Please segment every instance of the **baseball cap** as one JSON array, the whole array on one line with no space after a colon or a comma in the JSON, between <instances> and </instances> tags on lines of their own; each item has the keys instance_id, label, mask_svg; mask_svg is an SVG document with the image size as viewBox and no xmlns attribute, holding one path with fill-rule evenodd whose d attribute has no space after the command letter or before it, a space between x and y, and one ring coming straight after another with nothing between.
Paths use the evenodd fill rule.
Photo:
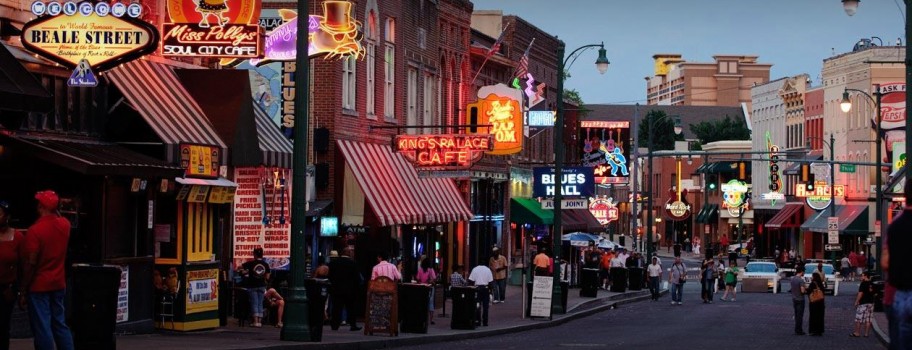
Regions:
<instances>
[{"instance_id":1,"label":"baseball cap","mask_svg":"<svg viewBox=\"0 0 912 350\"><path fill-rule=\"evenodd\" d=\"M52 210L57 208L59 203L59 197L54 191L50 190L46 190L44 191L40 191L35 194L35 198L41 206L47 209Z\"/></svg>"}]
</instances>

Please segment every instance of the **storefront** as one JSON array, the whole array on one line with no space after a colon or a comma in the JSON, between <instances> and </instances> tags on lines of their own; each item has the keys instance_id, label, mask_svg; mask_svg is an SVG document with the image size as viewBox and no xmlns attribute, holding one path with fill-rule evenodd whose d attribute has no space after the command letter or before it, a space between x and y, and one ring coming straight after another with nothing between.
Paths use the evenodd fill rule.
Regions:
<instances>
[{"instance_id":1,"label":"storefront","mask_svg":"<svg viewBox=\"0 0 912 350\"><path fill-rule=\"evenodd\" d=\"M801 238L801 226L805 219L805 203L801 202L790 202L780 209L764 224L766 235L777 241L781 250L786 251L794 250L797 255L803 255L804 247L804 242Z\"/></svg>"},{"instance_id":2,"label":"storefront","mask_svg":"<svg viewBox=\"0 0 912 350\"><path fill-rule=\"evenodd\" d=\"M869 222L868 205L856 204L836 205L835 215L838 219L839 243L846 253L850 250L859 251L859 238L864 239L869 233ZM831 211L827 208L816 213L800 226L805 233L804 241L806 258L829 258L829 252L824 249L827 244L828 218L832 216ZM845 253L841 249L839 253Z\"/></svg>"}]
</instances>

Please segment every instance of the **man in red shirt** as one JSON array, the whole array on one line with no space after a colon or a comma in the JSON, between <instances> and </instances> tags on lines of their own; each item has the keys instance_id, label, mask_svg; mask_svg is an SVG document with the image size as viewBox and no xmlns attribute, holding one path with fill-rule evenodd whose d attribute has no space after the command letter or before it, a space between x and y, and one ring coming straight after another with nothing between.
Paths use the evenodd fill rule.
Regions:
<instances>
[{"instance_id":1,"label":"man in red shirt","mask_svg":"<svg viewBox=\"0 0 912 350\"><path fill-rule=\"evenodd\" d=\"M24 256L20 303L20 307L28 306L30 324L34 338L34 347L39 350L50 349L65 350L74 349L71 332L65 322L64 298L66 285L64 268L71 225L69 221L58 214L59 198L55 192L48 190L39 192L35 196L39 218L28 230L24 244Z\"/></svg>"}]
</instances>

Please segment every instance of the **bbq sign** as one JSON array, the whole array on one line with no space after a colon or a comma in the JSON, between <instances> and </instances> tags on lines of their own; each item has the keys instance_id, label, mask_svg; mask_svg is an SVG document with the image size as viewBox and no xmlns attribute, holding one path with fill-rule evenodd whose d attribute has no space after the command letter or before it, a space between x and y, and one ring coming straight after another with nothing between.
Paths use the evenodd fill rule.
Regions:
<instances>
[{"instance_id":1,"label":"bbq sign","mask_svg":"<svg viewBox=\"0 0 912 350\"><path fill-rule=\"evenodd\" d=\"M167 0L167 12L171 22L162 24L162 55L170 57L256 58L261 55L263 44L263 37L258 23L261 0Z\"/></svg>"},{"instance_id":2,"label":"bbq sign","mask_svg":"<svg viewBox=\"0 0 912 350\"><path fill-rule=\"evenodd\" d=\"M87 62L90 69L96 72L102 71L153 52L158 44L158 33L155 27L148 23L129 16L120 17L107 14L103 15L91 9L88 11L74 12L71 16L67 10L62 13L55 11L47 11L51 15L40 17L25 24L22 31L21 40L26 49L69 68L76 68L83 59ZM66 3L76 9L75 3Z\"/></svg>"},{"instance_id":3,"label":"bbq sign","mask_svg":"<svg viewBox=\"0 0 912 350\"><path fill-rule=\"evenodd\" d=\"M481 159L484 153L492 149L493 143L490 135L477 135L454 134L450 135L397 135L394 141L394 149L402 154L419 168L423 170L445 170L468 169L476 162Z\"/></svg>"}]
</instances>

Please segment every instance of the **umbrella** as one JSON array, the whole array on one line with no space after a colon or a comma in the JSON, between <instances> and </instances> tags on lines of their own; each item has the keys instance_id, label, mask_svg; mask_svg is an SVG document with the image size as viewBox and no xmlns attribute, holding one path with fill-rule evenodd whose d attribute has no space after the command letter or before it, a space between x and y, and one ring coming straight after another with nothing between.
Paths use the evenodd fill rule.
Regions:
<instances>
[{"instance_id":1,"label":"umbrella","mask_svg":"<svg viewBox=\"0 0 912 350\"><path fill-rule=\"evenodd\" d=\"M562 241L569 241L571 246L588 246L590 242L596 242L599 238L596 236L591 234L580 232L575 232L562 235Z\"/></svg>"},{"instance_id":2,"label":"umbrella","mask_svg":"<svg viewBox=\"0 0 912 350\"><path fill-rule=\"evenodd\" d=\"M624 247L618 244L607 239L599 239L597 246L598 248L611 250L619 248L623 249Z\"/></svg>"}]
</instances>

